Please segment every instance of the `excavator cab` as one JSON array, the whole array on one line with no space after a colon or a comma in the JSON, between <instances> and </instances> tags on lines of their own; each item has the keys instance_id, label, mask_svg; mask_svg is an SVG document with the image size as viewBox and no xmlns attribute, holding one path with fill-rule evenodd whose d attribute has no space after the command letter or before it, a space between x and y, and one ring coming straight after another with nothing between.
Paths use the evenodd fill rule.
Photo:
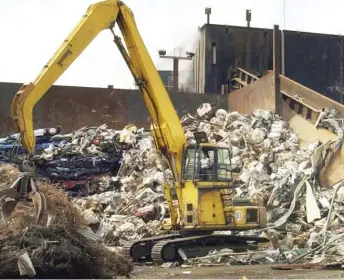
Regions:
<instances>
[{"instance_id":1,"label":"excavator cab","mask_svg":"<svg viewBox=\"0 0 344 280\"><path fill-rule=\"evenodd\" d=\"M184 152L182 167L182 181L187 181L191 180L196 184L200 184L205 187L214 187L219 186L228 188L233 187L233 182L239 173L237 168L231 164L232 153L228 147L223 147L210 143L205 132L201 131L202 132L194 132L194 137L196 141L196 144L188 145Z\"/></svg>"},{"instance_id":2,"label":"excavator cab","mask_svg":"<svg viewBox=\"0 0 344 280\"><path fill-rule=\"evenodd\" d=\"M233 182L233 169L231 163L231 153L230 149L223 147L219 147L212 144L203 144L199 145L191 145L187 147L184 154L182 174L182 180L191 180L198 184L205 186L217 185L231 187L231 182Z\"/></svg>"}]
</instances>

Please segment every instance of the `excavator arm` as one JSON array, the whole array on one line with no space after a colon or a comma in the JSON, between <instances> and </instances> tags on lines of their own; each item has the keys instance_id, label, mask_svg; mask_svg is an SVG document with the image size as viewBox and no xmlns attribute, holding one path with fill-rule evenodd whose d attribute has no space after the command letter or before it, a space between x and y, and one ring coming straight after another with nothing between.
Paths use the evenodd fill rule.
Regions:
<instances>
[{"instance_id":1,"label":"excavator arm","mask_svg":"<svg viewBox=\"0 0 344 280\"><path fill-rule=\"evenodd\" d=\"M141 90L143 99L148 109L152 122L151 128L156 147L167 159L174 177L174 181L178 183L178 177L181 172L182 155L186 140L179 118L160 77L138 31L132 11L122 2L116 0L107 0L91 5L80 21L43 69L34 82L22 86L14 98L11 111L16 130L20 132L23 147L29 156L35 153L35 140L33 120L33 110L35 106L53 84L103 29L110 29L114 36L114 40L133 75L137 84ZM165 192L170 211L172 224L176 224L178 209L173 207L170 186L165 186ZM116 23L123 36L125 47L122 43L120 37L116 36L113 30Z\"/></svg>"}]
</instances>

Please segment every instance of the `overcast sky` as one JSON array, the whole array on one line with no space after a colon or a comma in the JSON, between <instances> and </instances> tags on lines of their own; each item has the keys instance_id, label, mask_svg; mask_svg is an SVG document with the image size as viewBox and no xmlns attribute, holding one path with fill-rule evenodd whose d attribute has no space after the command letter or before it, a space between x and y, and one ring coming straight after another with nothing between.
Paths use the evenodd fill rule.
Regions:
<instances>
[{"instance_id":1,"label":"overcast sky","mask_svg":"<svg viewBox=\"0 0 344 280\"><path fill-rule=\"evenodd\" d=\"M126 0L125 2L133 11L140 32L154 62L159 70L172 70L172 62L165 60L159 59L157 52L161 49L166 49L168 53L188 50L194 52L193 45L196 39L198 27L205 23L204 7L212 7L211 23L244 26L246 9L252 9L252 27L272 28L273 24L279 24L281 29L336 34L344 34L343 16L344 0L285 0L285 10L283 0L141 0ZM0 34L1 38L0 49L0 81L25 83L34 80L43 67L77 23L85 12L88 6L98 1L90 0L0 0ZM58 80L56 84L67 85L106 87L109 83L118 88L133 88L133 79L124 61L112 39L111 31L105 30L100 34ZM187 62L181 62L180 68L188 68Z\"/></svg>"}]
</instances>

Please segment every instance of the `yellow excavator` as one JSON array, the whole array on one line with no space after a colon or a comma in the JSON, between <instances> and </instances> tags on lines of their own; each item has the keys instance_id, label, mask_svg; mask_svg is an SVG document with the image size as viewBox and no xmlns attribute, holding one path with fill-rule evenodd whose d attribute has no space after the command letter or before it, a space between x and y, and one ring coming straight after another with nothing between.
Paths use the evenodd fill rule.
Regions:
<instances>
[{"instance_id":1,"label":"yellow excavator","mask_svg":"<svg viewBox=\"0 0 344 280\"><path fill-rule=\"evenodd\" d=\"M20 169L20 176L9 189L3 190L0 194L3 216L6 221L17 203L21 201L32 201L36 210L36 222L40 221L46 213L50 224L54 214L53 207L46 197L39 191L39 187L35 184L35 168L33 158L35 151L35 139L33 123L33 109L36 104L53 84L102 30L109 29L141 92L152 121L151 132L156 149L161 153L173 175L171 181L165 185L165 195L168 205L166 217L162 221L162 227L167 231L165 235L128 242L123 249L123 253L134 260L149 259L156 261L174 261L207 254L212 249L231 246L237 248L267 240L263 238L216 234L217 231L258 229L266 227L266 209L252 204L248 199L233 199L232 195L235 179L230 167L231 153L230 149L209 143L204 133L195 133L196 144L188 145L182 125L159 74L156 69L140 35L132 11L120 0L107 0L90 5L86 13L44 68L34 82L22 86L14 97L11 114L16 128L20 133L22 145L26 152L26 157ZM125 47L114 31L115 24L117 24L123 36ZM206 160L209 164L204 167L200 164Z\"/></svg>"}]
</instances>

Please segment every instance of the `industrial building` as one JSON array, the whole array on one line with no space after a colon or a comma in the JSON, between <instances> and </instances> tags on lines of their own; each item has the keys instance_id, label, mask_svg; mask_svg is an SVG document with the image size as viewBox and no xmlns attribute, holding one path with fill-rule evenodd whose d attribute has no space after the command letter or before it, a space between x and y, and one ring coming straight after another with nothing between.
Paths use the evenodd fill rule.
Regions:
<instances>
[{"instance_id":1,"label":"industrial building","mask_svg":"<svg viewBox=\"0 0 344 280\"><path fill-rule=\"evenodd\" d=\"M259 76L268 70L273 69L273 30L269 29L211 24L207 23L200 28L200 35L193 63L193 76L195 91L199 93L219 94L228 93L227 86L230 90L230 83L236 68L239 67ZM282 74L326 96L343 104L343 74L344 63L343 48L344 40L343 36L283 30L280 34L281 70Z\"/></svg>"}]
</instances>

